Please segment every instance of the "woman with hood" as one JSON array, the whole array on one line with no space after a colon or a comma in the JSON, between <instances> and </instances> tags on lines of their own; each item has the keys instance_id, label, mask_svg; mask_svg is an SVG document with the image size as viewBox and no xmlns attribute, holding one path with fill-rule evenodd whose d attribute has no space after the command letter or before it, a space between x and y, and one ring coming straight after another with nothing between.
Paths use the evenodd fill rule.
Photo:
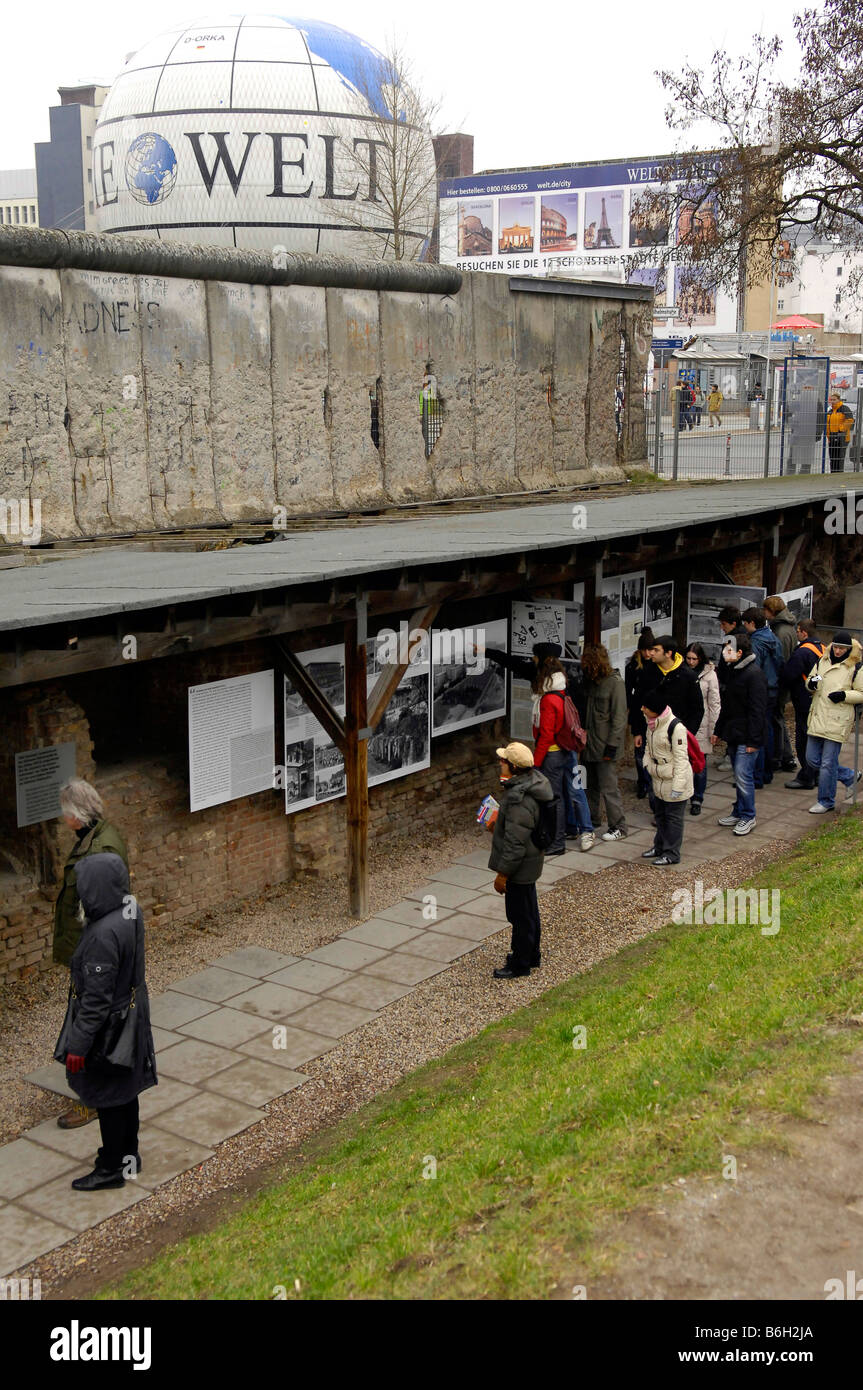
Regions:
<instances>
[{"instance_id":1,"label":"woman with hood","mask_svg":"<svg viewBox=\"0 0 863 1390\"><path fill-rule=\"evenodd\" d=\"M807 687L814 693L807 724L808 733L806 755L808 765L818 777L818 800L809 809L811 813L821 813L835 809L837 779L847 788L854 786L855 771L838 763L841 746L853 727L856 706L863 701L863 648L844 628L835 633L832 642L810 676ZM857 772L857 781L863 775Z\"/></svg>"},{"instance_id":2,"label":"woman with hood","mask_svg":"<svg viewBox=\"0 0 863 1390\"><path fill-rule=\"evenodd\" d=\"M690 815L697 815L701 813L707 782L707 768L706 755L713 751L712 737L721 709L718 676L713 662L708 660L703 647L696 642L687 647L685 661L696 676L703 698L704 714L695 736L705 757L705 767L701 773L693 773L694 787L690 803Z\"/></svg>"},{"instance_id":3,"label":"woman with hood","mask_svg":"<svg viewBox=\"0 0 863 1390\"><path fill-rule=\"evenodd\" d=\"M86 856L76 867L76 887L85 924L70 964L71 982L67 1013L54 1053L56 1060L65 1061L68 1083L86 1105L97 1110L102 1140L92 1173L73 1181L72 1187L83 1192L122 1187L126 1178L142 1168L138 1147L138 1094L157 1083L148 994L145 982L144 930L142 914L129 888L128 870L119 855L106 852Z\"/></svg>"}]
</instances>

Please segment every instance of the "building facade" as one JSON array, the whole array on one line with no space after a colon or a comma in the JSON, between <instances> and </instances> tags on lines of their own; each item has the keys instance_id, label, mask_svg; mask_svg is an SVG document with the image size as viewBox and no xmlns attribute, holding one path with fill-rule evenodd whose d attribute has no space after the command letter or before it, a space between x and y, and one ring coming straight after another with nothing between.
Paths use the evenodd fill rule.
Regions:
<instances>
[{"instance_id":1,"label":"building facade","mask_svg":"<svg viewBox=\"0 0 863 1390\"><path fill-rule=\"evenodd\" d=\"M60 105L49 108L50 140L35 145L38 206L43 226L65 230L96 230L92 148L98 118L109 88L92 85L58 88Z\"/></svg>"},{"instance_id":2,"label":"building facade","mask_svg":"<svg viewBox=\"0 0 863 1390\"><path fill-rule=\"evenodd\" d=\"M35 169L0 171L0 224L20 226L39 226L39 214L36 175Z\"/></svg>"}]
</instances>

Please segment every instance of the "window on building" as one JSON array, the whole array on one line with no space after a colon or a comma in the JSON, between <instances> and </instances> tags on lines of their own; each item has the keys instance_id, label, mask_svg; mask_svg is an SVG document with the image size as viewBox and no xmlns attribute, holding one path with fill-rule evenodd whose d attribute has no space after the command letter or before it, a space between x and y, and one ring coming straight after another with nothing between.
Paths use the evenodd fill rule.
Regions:
<instances>
[{"instance_id":1,"label":"window on building","mask_svg":"<svg viewBox=\"0 0 863 1390\"><path fill-rule=\"evenodd\" d=\"M25 204L22 208L22 223L27 224L28 222L28 209Z\"/></svg>"},{"instance_id":2,"label":"window on building","mask_svg":"<svg viewBox=\"0 0 863 1390\"><path fill-rule=\"evenodd\" d=\"M92 168L88 167L87 171L88 183L92 185Z\"/></svg>"},{"instance_id":3,"label":"window on building","mask_svg":"<svg viewBox=\"0 0 863 1390\"><path fill-rule=\"evenodd\" d=\"M37 220L36 215L36 209L35 205L30 205L30 218L31 222L35 225Z\"/></svg>"},{"instance_id":4,"label":"window on building","mask_svg":"<svg viewBox=\"0 0 863 1390\"><path fill-rule=\"evenodd\" d=\"M842 299L841 293L837 292L835 296L835 303L838 307L841 303L841 297Z\"/></svg>"},{"instance_id":5,"label":"window on building","mask_svg":"<svg viewBox=\"0 0 863 1390\"><path fill-rule=\"evenodd\" d=\"M94 204L91 199L88 204L88 209L90 214L93 215L94 213Z\"/></svg>"},{"instance_id":6,"label":"window on building","mask_svg":"<svg viewBox=\"0 0 863 1390\"><path fill-rule=\"evenodd\" d=\"M86 148L91 151L92 148L92 137L88 136L86 138Z\"/></svg>"},{"instance_id":7,"label":"window on building","mask_svg":"<svg viewBox=\"0 0 863 1390\"><path fill-rule=\"evenodd\" d=\"M836 269L836 273L837 277L841 276L843 272L843 267L841 266L837 266Z\"/></svg>"},{"instance_id":8,"label":"window on building","mask_svg":"<svg viewBox=\"0 0 863 1390\"><path fill-rule=\"evenodd\" d=\"M17 204L14 209L14 223L19 225L20 219L20 209Z\"/></svg>"},{"instance_id":9,"label":"window on building","mask_svg":"<svg viewBox=\"0 0 863 1390\"><path fill-rule=\"evenodd\" d=\"M777 302L777 310L784 310L784 300L780 298Z\"/></svg>"}]
</instances>

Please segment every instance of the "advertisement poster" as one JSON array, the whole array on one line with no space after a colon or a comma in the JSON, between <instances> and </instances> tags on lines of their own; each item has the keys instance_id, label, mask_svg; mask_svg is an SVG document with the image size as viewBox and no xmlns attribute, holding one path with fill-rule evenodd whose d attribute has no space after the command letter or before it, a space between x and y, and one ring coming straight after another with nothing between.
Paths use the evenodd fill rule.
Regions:
<instances>
[{"instance_id":1,"label":"advertisement poster","mask_svg":"<svg viewBox=\"0 0 863 1390\"><path fill-rule=\"evenodd\" d=\"M434 654L433 677L432 736L503 717L506 713L506 674L500 666L477 655L476 639L478 634L475 628L434 631L432 647ZM483 629L485 637L484 647L508 651L507 619L503 618L486 624Z\"/></svg>"},{"instance_id":2,"label":"advertisement poster","mask_svg":"<svg viewBox=\"0 0 863 1390\"><path fill-rule=\"evenodd\" d=\"M688 244L709 243L715 241L718 231L715 199L711 194L703 198L698 190L693 190L692 195L680 204L677 219L677 245Z\"/></svg>"},{"instance_id":3,"label":"advertisement poster","mask_svg":"<svg viewBox=\"0 0 863 1390\"><path fill-rule=\"evenodd\" d=\"M674 581L668 581L648 586L646 590L645 609L645 622L656 637L672 635Z\"/></svg>"},{"instance_id":4,"label":"advertisement poster","mask_svg":"<svg viewBox=\"0 0 863 1390\"><path fill-rule=\"evenodd\" d=\"M736 607L741 613L750 607L762 605L767 590L762 587L690 582L688 595L687 644L697 642L702 645L709 660L716 662L720 659L725 638L718 622L718 614L724 606Z\"/></svg>"},{"instance_id":5,"label":"advertisement poster","mask_svg":"<svg viewBox=\"0 0 863 1390\"><path fill-rule=\"evenodd\" d=\"M591 190L585 194L585 207L583 245L585 250L615 250L623 247L623 191L605 190Z\"/></svg>"},{"instance_id":6,"label":"advertisement poster","mask_svg":"<svg viewBox=\"0 0 863 1390\"><path fill-rule=\"evenodd\" d=\"M708 283L708 273L705 269L693 266L679 266L675 266L675 297L676 313L674 322L692 327L716 326L716 289Z\"/></svg>"},{"instance_id":7,"label":"advertisement poster","mask_svg":"<svg viewBox=\"0 0 863 1390\"><path fill-rule=\"evenodd\" d=\"M498 249L500 253L517 252L531 253L534 249L535 219L535 198L529 197L501 198L499 205L499 222Z\"/></svg>"},{"instance_id":8,"label":"advertisement poster","mask_svg":"<svg viewBox=\"0 0 863 1390\"><path fill-rule=\"evenodd\" d=\"M540 251L547 252L576 250L578 246L578 217L579 195L573 192L554 195L548 194L542 196L540 218L541 227L540 242Z\"/></svg>"},{"instance_id":9,"label":"advertisement poster","mask_svg":"<svg viewBox=\"0 0 863 1390\"><path fill-rule=\"evenodd\" d=\"M285 774L285 813L291 813L343 795L345 791L345 773L342 755L308 708L293 684L285 677L284 684ZM345 675L344 648L343 644L298 654L298 658L341 717L345 715Z\"/></svg>"},{"instance_id":10,"label":"advertisement poster","mask_svg":"<svg viewBox=\"0 0 863 1390\"><path fill-rule=\"evenodd\" d=\"M188 692L188 719L190 810L194 812L273 787L274 747L274 672L270 670L189 687Z\"/></svg>"},{"instance_id":11,"label":"advertisement poster","mask_svg":"<svg viewBox=\"0 0 863 1390\"><path fill-rule=\"evenodd\" d=\"M465 258L491 255L493 248L493 202L489 199L462 202L458 203L458 255Z\"/></svg>"},{"instance_id":12,"label":"advertisement poster","mask_svg":"<svg viewBox=\"0 0 863 1390\"><path fill-rule=\"evenodd\" d=\"M631 196L629 226L629 244L632 249L641 249L652 246L664 246L668 244L670 224L669 211L667 206L657 200L657 190L645 190L640 194L634 191Z\"/></svg>"}]
</instances>

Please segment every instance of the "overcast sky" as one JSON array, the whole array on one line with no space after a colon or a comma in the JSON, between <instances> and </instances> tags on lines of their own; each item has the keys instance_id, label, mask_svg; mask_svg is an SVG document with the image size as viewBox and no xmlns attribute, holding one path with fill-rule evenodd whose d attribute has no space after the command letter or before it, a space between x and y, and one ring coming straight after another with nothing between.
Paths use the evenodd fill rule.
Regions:
<instances>
[{"instance_id":1,"label":"overcast sky","mask_svg":"<svg viewBox=\"0 0 863 1390\"><path fill-rule=\"evenodd\" d=\"M743 53L753 32L781 32L790 58L796 54L791 16L804 5L787 0L724 0L712 5L650 5L641 0L508 5L492 0L481 6L448 0L408 10L401 0L327 0L315 5L299 0L296 12L330 21L382 48L395 30L415 64L421 91L442 96L444 125L474 134L476 170L658 154L674 148L676 138L664 125L665 95L653 73L658 68L678 68L685 60L705 67L716 47ZM129 52L179 20L224 15L230 6L177 5L176 0L155 0L133 8L108 0L89 0L77 5L62 0L7 5L0 65L0 169L34 167L33 142L48 139L48 107L58 102L56 87L96 80L109 85Z\"/></svg>"}]
</instances>

